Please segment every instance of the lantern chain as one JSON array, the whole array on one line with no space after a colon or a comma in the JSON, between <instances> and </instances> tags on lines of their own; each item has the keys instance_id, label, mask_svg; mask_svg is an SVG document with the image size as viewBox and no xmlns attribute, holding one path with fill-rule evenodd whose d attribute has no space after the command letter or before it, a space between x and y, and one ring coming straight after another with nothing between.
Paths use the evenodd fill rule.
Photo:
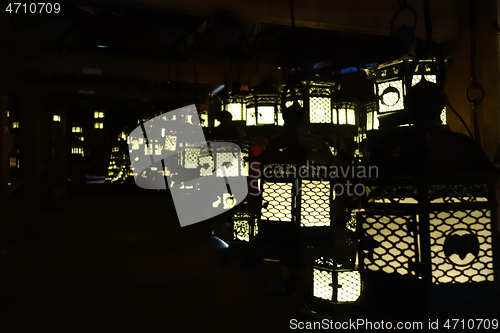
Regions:
<instances>
[{"instance_id":1,"label":"lantern chain","mask_svg":"<svg viewBox=\"0 0 500 333\"><path fill-rule=\"evenodd\" d=\"M399 7L392 19L391 22L390 26L390 30L391 36L394 36L396 29L395 30L395 25L397 20L403 13L408 12L411 14L413 21L411 25L410 26L413 31L415 30L417 23L417 16L416 12L413 7L412 7L408 4L406 0L398 0L398 7Z\"/></svg>"}]
</instances>

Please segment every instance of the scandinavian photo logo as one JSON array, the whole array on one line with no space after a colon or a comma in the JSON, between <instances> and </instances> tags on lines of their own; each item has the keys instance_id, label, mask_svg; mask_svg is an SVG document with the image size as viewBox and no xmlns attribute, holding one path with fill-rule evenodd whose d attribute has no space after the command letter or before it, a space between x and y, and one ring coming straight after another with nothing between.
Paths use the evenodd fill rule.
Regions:
<instances>
[{"instance_id":1,"label":"scandinavian photo logo","mask_svg":"<svg viewBox=\"0 0 500 333\"><path fill-rule=\"evenodd\" d=\"M231 209L243 201L248 194L247 177L240 170L243 160L240 147L234 143L226 142L206 142L203 131L195 104L168 112L144 122L130 133L128 141L130 158L132 165L136 186L146 189L170 190L179 220L182 227L203 221L221 214Z\"/></svg>"}]
</instances>

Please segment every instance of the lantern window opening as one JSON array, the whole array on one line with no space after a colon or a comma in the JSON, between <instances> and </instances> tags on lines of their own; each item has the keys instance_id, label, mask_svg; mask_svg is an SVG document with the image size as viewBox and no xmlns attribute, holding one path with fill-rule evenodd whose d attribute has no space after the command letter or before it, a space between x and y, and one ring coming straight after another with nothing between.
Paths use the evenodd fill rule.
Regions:
<instances>
[{"instance_id":1,"label":"lantern window opening","mask_svg":"<svg viewBox=\"0 0 500 333\"><path fill-rule=\"evenodd\" d=\"M19 121L16 121L12 122L12 128L14 129L19 128Z\"/></svg>"},{"instance_id":2,"label":"lantern window opening","mask_svg":"<svg viewBox=\"0 0 500 333\"><path fill-rule=\"evenodd\" d=\"M97 129L103 129L104 124L101 122L97 122L94 124L94 128Z\"/></svg>"},{"instance_id":3,"label":"lantern window opening","mask_svg":"<svg viewBox=\"0 0 500 333\"><path fill-rule=\"evenodd\" d=\"M323 262L323 260L316 260L315 264L313 267L313 297L327 301L331 303L349 303L357 301L361 295L362 285L360 271L356 270L342 269L340 265L336 265L331 263Z\"/></svg>"},{"instance_id":4,"label":"lantern window opening","mask_svg":"<svg viewBox=\"0 0 500 333\"><path fill-rule=\"evenodd\" d=\"M75 133L82 133L82 127L72 127L72 132Z\"/></svg>"},{"instance_id":5,"label":"lantern window opening","mask_svg":"<svg viewBox=\"0 0 500 333\"><path fill-rule=\"evenodd\" d=\"M274 94L258 94L250 95L246 100L246 118L245 118L247 126L272 125L277 125L281 122L279 114L279 100L278 93Z\"/></svg>"},{"instance_id":6,"label":"lantern window opening","mask_svg":"<svg viewBox=\"0 0 500 333\"><path fill-rule=\"evenodd\" d=\"M200 120L201 126L205 128L208 127L209 121L208 110L202 110L200 113Z\"/></svg>"},{"instance_id":7,"label":"lantern window opening","mask_svg":"<svg viewBox=\"0 0 500 333\"><path fill-rule=\"evenodd\" d=\"M104 118L104 112L100 111L95 111L94 114L94 118L96 119L100 118Z\"/></svg>"},{"instance_id":8,"label":"lantern window opening","mask_svg":"<svg viewBox=\"0 0 500 333\"><path fill-rule=\"evenodd\" d=\"M53 121L56 122L60 122L61 120L61 116L56 114L54 114L53 117Z\"/></svg>"},{"instance_id":9,"label":"lantern window opening","mask_svg":"<svg viewBox=\"0 0 500 333\"><path fill-rule=\"evenodd\" d=\"M227 102L225 104L225 110L231 113L233 122L234 121L246 121L246 105L244 96L234 95L230 95L228 98Z\"/></svg>"},{"instance_id":10,"label":"lantern window opening","mask_svg":"<svg viewBox=\"0 0 500 333\"><path fill-rule=\"evenodd\" d=\"M404 98L405 94L403 80L401 79L395 79L397 80L386 81L377 83L377 94L379 97L379 107L378 111L381 113L395 111L404 110Z\"/></svg>"},{"instance_id":11,"label":"lantern window opening","mask_svg":"<svg viewBox=\"0 0 500 333\"><path fill-rule=\"evenodd\" d=\"M336 103L333 108L333 112L332 123L340 125L356 125L356 120L355 103L347 102L343 101L345 102Z\"/></svg>"}]
</instances>

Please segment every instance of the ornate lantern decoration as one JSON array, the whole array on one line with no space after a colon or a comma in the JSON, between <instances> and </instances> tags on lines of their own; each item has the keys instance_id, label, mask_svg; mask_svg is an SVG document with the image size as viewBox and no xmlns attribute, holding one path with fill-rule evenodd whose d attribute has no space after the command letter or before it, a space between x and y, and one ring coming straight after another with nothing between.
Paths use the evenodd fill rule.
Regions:
<instances>
[{"instance_id":1,"label":"ornate lantern decoration","mask_svg":"<svg viewBox=\"0 0 500 333\"><path fill-rule=\"evenodd\" d=\"M283 125L283 120L279 109L280 97L277 88L270 81L265 81L264 83L254 89L248 97L246 101L246 126L272 125Z\"/></svg>"},{"instance_id":2,"label":"ornate lantern decoration","mask_svg":"<svg viewBox=\"0 0 500 333\"><path fill-rule=\"evenodd\" d=\"M427 81L437 83L437 74L433 60L422 60L416 67L412 67L414 71L413 76L408 76L410 69L411 59L400 59L395 61L378 65L369 69L368 73L375 78L375 83L374 90L378 100L377 109L371 107L367 112L367 130L377 129L379 123L381 127L399 126L411 124L411 120L408 115L404 110L406 93L407 87L414 86L424 78ZM446 110L444 106L441 115L441 120L442 124L446 124ZM411 80L411 84L406 81Z\"/></svg>"},{"instance_id":3,"label":"ornate lantern decoration","mask_svg":"<svg viewBox=\"0 0 500 333\"><path fill-rule=\"evenodd\" d=\"M350 269L346 269L335 263L333 259L328 259L324 257L316 258L313 268L313 297L316 303L322 303L326 305L335 304L351 303L357 301L357 300L361 294L362 283L361 282L361 275L358 270Z\"/></svg>"},{"instance_id":4,"label":"ornate lantern decoration","mask_svg":"<svg viewBox=\"0 0 500 333\"><path fill-rule=\"evenodd\" d=\"M332 95L334 87L334 83L328 82L309 81L308 86L308 96L309 118L309 122L312 124L331 124L336 122L333 121L334 117L332 113Z\"/></svg>"},{"instance_id":5,"label":"ornate lantern decoration","mask_svg":"<svg viewBox=\"0 0 500 333\"><path fill-rule=\"evenodd\" d=\"M379 177L367 185L365 211L358 213L357 221L360 243L360 260L368 290L369 280L374 283L371 290L384 290L379 299L386 299L416 302L420 301L437 308L470 305L471 300L485 302L493 297L495 288L494 255L497 237L496 220L495 175L497 171L486 156L472 139L439 126L439 117L446 98L438 85L428 82L421 82L410 90L406 98L406 111L412 115L415 122L414 126L380 130L388 133L371 152L370 164L379 167Z\"/></svg>"},{"instance_id":6,"label":"ornate lantern decoration","mask_svg":"<svg viewBox=\"0 0 500 333\"><path fill-rule=\"evenodd\" d=\"M230 93L225 101L223 101L223 109L231 113L233 121L246 121L247 116L246 111L246 95L240 93L236 93L232 92L234 93Z\"/></svg>"},{"instance_id":7,"label":"ornate lantern decoration","mask_svg":"<svg viewBox=\"0 0 500 333\"><path fill-rule=\"evenodd\" d=\"M328 255L333 255L333 245L336 238L346 234L345 221L348 215L339 189L342 185L333 168L335 158L324 141L304 131L301 126L307 121L307 111L296 102L288 108L283 105L283 116L285 120L284 133L271 142L260 156L260 209L257 217L259 232L256 238L257 242L280 248L293 248L299 251L315 251L310 247L321 247ZM280 260L304 260L306 256L298 256L296 252L284 251ZM283 91L283 104L289 91L289 87ZM306 260L308 267L311 262ZM344 245L348 246L344 240Z\"/></svg>"}]
</instances>

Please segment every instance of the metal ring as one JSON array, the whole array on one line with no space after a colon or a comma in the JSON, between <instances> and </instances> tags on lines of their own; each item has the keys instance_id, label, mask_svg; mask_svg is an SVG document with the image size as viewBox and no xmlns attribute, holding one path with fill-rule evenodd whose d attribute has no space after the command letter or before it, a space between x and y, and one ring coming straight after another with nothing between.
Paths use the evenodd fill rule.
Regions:
<instances>
[{"instance_id":1,"label":"metal ring","mask_svg":"<svg viewBox=\"0 0 500 333\"><path fill-rule=\"evenodd\" d=\"M484 87L476 81L473 81L471 85L467 88L466 94L468 101L472 103L475 107L476 106L481 103L485 96L485 91ZM478 98L474 99L471 95L475 92L479 92L479 94Z\"/></svg>"},{"instance_id":2,"label":"metal ring","mask_svg":"<svg viewBox=\"0 0 500 333\"><path fill-rule=\"evenodd\" d=\"M410 6L405 7L407 8L401 8L396 12L391 21L390 28L390 32L391 36L393 36L395 31L394 30L394 26L398 17L404 12L408 10L409 11L410 11L413 17L413 23L411 26L414 31L415 31L417 23L417 15L415 10Z\"/></svg>"}]
</instances>

